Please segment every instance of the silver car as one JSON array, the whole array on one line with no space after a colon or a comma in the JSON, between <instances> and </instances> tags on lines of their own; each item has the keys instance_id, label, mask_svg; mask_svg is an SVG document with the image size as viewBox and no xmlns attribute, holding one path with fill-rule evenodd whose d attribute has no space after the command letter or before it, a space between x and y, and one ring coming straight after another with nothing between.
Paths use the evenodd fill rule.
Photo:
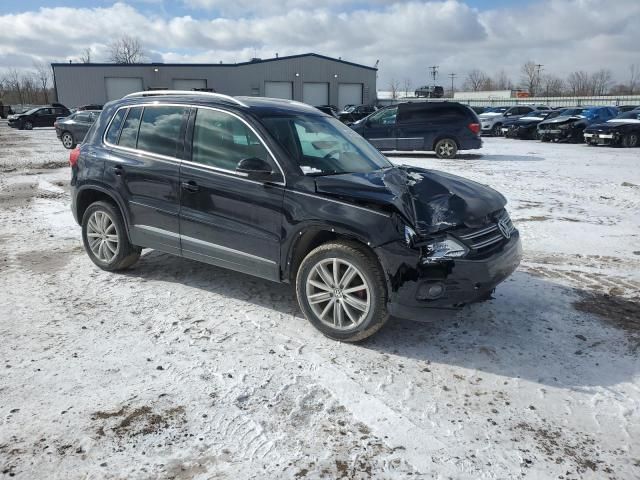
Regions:
<instances>
[{"instance_id":1,"label":"silver car","mask_svg":"<svg viewBox=\"0 0 640 480\"><path fill-rule=\"evenodd\" d=\"M96 110L85 110L83 111L78 111L66 117L58 118L54 124L57 136L61 141L64 147L68 149L73 149L78 144L82 142L87 132L91 126L99 116L102 111Z\"/></svg>"}]
</instances>

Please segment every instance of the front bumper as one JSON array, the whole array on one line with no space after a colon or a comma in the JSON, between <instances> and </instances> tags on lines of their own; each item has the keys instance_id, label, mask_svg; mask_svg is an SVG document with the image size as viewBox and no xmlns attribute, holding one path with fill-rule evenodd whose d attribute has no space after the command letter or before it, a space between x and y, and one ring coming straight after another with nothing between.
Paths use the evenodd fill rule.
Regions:
<instances>
[{"instance_id":1,"label":"front bumper","mask_svg":"<svg viewBox=\"0 0 640 480\"><path fill-rule=\"evenodd\" d=\"M582 129L570 128L561 129L551 128L544 128L538 129L539 137L545 137L551 140L562 141L583 141L582 133Z\"/></svg>"},{"instance_id":2,"label":"front bumper","mask_svg":"<svg viewBox=\"0 0 640 480\"><path fill-rule=\"evenodd\" d=\"M14 128L18 128L20 125L20 120L16 119L12 120L8 120L7 124L9 125L7 126Z\"/></svg>"},{"instance_id":3,"label":"front bumper","mask_svg":"<svg viewBox=\"0 0 640 480\"><path fill-rule=\"evenodd\" d=\"M615 142L617 136L613 134L595 133L589 133L585 132L583 135L584 139L587 144L598 145L609 145Z\"/></svg>"},{"instance_id":4,"label":"front bumper","mask_svg":"<svg viewBox=\"0 0 640 480\"><path fill-rule=\"evenodd\" d=\"M482 259L454 259L421 266L418 252L411 258L407 258L409 248L400 242L378 247L376 250L387 274L389 294L388 309L390 314L397 317L426 322L434 320L434 312L450 309L456 310L467 304L483 300L489 296L496 286L510 276L517 269L522 257L522 248L517 229L502 247L490 256ZM427 300L420 299L426 287L436 284L444 286L442 295L435 299Z\"/></svg>"}]
</instances>

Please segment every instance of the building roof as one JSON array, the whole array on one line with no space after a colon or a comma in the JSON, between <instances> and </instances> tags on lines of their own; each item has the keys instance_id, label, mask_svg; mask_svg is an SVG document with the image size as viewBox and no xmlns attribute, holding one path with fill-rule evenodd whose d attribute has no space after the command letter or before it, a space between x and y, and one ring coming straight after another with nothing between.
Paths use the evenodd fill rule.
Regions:
<instances>
[{"instance_id":1,"label":"building roof","mask_svg":"<svg viewBox=\"0 0 640 480\"><path fill-rule=\"evenodd\" d=\"M361 68L377 71L377 68L330 57L314 53L306 53L304 54L277 57L266 59L258 59L250 61L237 63L160 63L156 62L123 64L119 63L71 63L59 62L50 64L53 67L114 67L153 66L176 67L235 67L239 66L252 65L269 62L275 62L279 61L305 57L314 57L336 62Z\"/></svg>"}]
</instances>

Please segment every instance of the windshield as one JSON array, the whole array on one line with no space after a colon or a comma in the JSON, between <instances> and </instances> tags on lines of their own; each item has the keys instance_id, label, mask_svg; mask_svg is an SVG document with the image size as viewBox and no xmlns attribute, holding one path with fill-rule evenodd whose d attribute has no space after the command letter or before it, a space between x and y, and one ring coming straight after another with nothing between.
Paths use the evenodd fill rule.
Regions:
<instances>
[{"instance_id":1,"label":"windshield","mask_svg":"<svg viewBox=\"0 0 640 480\"><path fill-rule=\"evenodd\" d=\"M492 107L487 109L482 113L503 113L507 111L509 107Z\"/></svg>"},{"instance_id":2,"label":"windshield","mask_svg":"<svg viewBox=\"0 0 640 480\"><path fill-rule=\"evenodd\" d=\"M568 116L583 115L586 110L587 109L575 108L569 108L571 109L566 109L561 111L561 115L564 116Z\"/></svg>"},{"instance_id":3,"label":"windshield","mask_svg":"<svg viewBox=\"0 0 640 480\"><path fill-rule=\"evenodd\" d=\"M344 109L345 112L349 113L353 111L357 107L354 105L350 105L352 106L346 106Z\"/></svg>"},{"instance_id":4,"label":"windshield","mask_svg":"<svg viewBox=\"0 0 640 480\"><path fill-rule=\"evenodd\" d=\"M263 118L263 123L272 135L297 163L305 175L327 175L360 172L369 172L393 166L388 160L363 138L354 131L335 118L320 116L280 116Z\"/></svg>"},{"instance_id":5,"label":"windshield","mask_svg":"<svg viewBox=\"0 0 640 480\"><path fill-rule=\"evenodd\" d=\"M631 111L625 112L614 118L616 119L640 119L640 111L636 110L635 111Z\"/></svg>"}]
</instances>

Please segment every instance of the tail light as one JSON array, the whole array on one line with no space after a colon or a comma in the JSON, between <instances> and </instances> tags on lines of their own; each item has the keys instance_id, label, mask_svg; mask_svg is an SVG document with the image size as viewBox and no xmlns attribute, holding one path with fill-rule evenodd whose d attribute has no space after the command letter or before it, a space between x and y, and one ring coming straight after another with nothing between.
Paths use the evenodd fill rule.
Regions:
<instances>
[{"instance_id":1,"label":"tail light","mask_svg":"<svg viewBox=\"0 0 640 480\"><path fill-rule=\"evenodd\" d=\"M481 127L479 123L472 123L468 125L468 127L472 132L472 133L476 135L480 133Z\"/></svg>"},{"instance_id":2,"label":"tail light","mask_svg":"<svg viewBox=\"0 0 640 480\"><path fill-rule=\"evenodd\" d=\"M71 150L69 158L69 163L72 168L77 166L78 161L80 154L80 149L78 145L75 149Z\"/></svg>"}]
</instances>

